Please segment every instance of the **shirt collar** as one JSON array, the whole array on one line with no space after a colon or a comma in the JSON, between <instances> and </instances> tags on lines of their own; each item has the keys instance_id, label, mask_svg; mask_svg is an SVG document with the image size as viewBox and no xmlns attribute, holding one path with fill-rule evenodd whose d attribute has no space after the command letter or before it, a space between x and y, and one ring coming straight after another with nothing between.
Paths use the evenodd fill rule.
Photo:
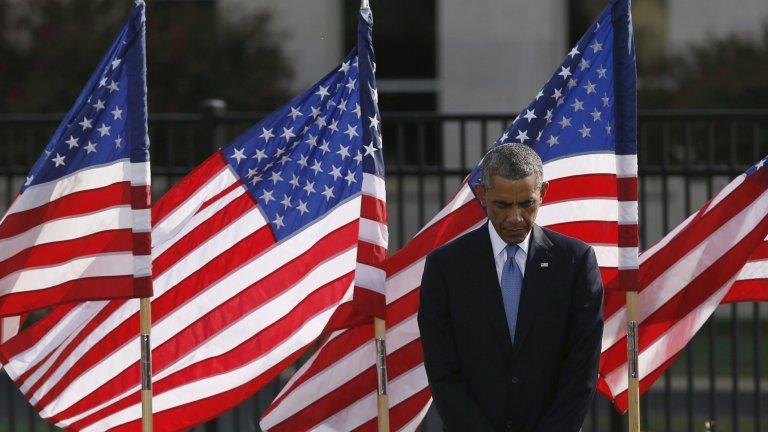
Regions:
<instances>
[{"instance_id":1,"label":"shirt collar","mask_svg":"<svg viewBox=\"0 0 768 432\"><path fill-rule=\"evenodd\" d=\"M487 224L490 236L494 257L497 257L506 248L507 244L498 234L493 226L489 221ZM526 236L521 243L517 244L524 253L527 256L528 251L530 242L531 230Z\"/></svg>"}]
</instances>

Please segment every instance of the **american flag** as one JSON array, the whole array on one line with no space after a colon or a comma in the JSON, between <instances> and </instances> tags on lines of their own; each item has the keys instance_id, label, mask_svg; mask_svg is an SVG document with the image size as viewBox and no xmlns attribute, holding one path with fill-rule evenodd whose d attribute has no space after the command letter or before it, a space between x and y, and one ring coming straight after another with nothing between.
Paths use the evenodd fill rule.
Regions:
<instances>
[{"instance_id":1,"label":"american flag","mask_svg":"<svg viewBox=\"0 0 768 432\"><path fill-rule=\"evenodd\" d=\"M152 300L154 425L157 430L180 430L217 416L247 398L301 356L323 332L326 325L341 325L340 311L357 297L374 302L383 290L385 275L382 264L387 246L383 165L369 9L360 16L358 45L338 68L203 162L153 206L152 257L155 294ZM139 352L136 340L138 300L78 303L60 307L0 348L8 364L5 368L42 416L55 424L75 430L136 430L141 426Z\"/></svg>"},{"instance_id":2,"label":"american flag","mask_svg":"<svg viewBox=\"0 0 768 432\"><path fill-rule=\"evenodd\" d=\"M587 241L595 250L606 290L618 298L624 298L624 291L636 288L638 260L637 245L636 73L631 18L627 1L612 1L568 54L549 80L496 143L515 142L531 145L544 161L544 176L550 186L536 223ZM419 287L426 255L437 247L485 222L485 213L470 190L480 176L477 166L449 203L403 248L387 260L387 337L390 414L391 430L411 431L417 427L428 409L431 398L425 373L416 318L419 301ZM376 372L370 352L371 325L336 331L324 345L292 378L262 418L261 428L272 431L316 430L363 431L376 429Z\"/></svg>"},{"instance_id":3,"label":"american flag","mask_svg":"<svg viewBox=\"0 0 768 432\"><path fill-rule=\"evenodd\" d=\"M768 170L763 159L729 184L700 209L640 256L640 291L638 295L638 323L640 390L645 391L662 375L721 303L728 302L768 300L768 244L765 240L768 235ZM600 369L599 388L622 412L628 408L626 344L626 310L618 295L606 298L605 321Z\"/></svg>"},{"instance_id":4,"label":"american flag","mask_svg":"<svg viewBox=\"0 0 768 432\"><path fill-rule=\"evenodd\" d=\"M31 169L18 195L0 222L0 316L15 315L61 303L80 300L150 296L152 292L150 254L150 192L149 143L147 125L144 3L138 3L76 101ZM7 320L3 320L4 331L12 330Z\"/></svg>"}]
</instances>

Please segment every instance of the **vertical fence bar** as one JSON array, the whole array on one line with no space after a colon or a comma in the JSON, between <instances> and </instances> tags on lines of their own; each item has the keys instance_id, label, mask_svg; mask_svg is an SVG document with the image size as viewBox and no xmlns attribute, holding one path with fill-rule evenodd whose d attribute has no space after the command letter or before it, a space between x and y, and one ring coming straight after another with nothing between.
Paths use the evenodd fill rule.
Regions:
<instances>
[{"instance_id":1,"label":"vertical fence bar","mask_svg":"<svg viewBox=\"0 0 768 432\"><path fill-rule=\"evenodd\" d=\"M417 178L417 186L418 206L417 211L418 225L417 230L425 224L425 205L426 207L424 190L425 180L425 158L426 154L425 149L425 124L419 123L417 130L417 140L418 160L417 169L418 173Z\"/></svg>"},{"instance_id":2,"label":"vertical fence bar","mask_svg":"<svg viewBox=\"0 0 768 432\"><path fill-rule=\"evenodd\" d=\"M444 207L446 200L446 169L444 152L440 150L441 146L435 144L434 148L434 152L436 164L435 164L438 168L438 186L439 204L438 208L441 209ZM440 135L445 131L446 122L435 121L432 126L435 139L435 143L444 141Z\"/></svg>"},{"instance_id":3,"label":"vertical fence bar","mask_svg":"<svg viewBox=\"0 0 768 432\"><path fill-rule=\"evenodd\" d=\"M728 163L728 167L730 172L730 176L734 176L740 174L736 172L737 153L738 137L738 124L733 120L729 125L729 142Z\"/></svg>"},{"instance_id":4,"label":"vertical fence bar","mask_svg":"<svg viewBox=\"0 0 768 432\"><path fill-rule=\"evenodd\" d=\"M460 168L463 172L467 170L467 147L466 140L467 136L466 131L466 119L460 119L459 122L460 127L459 129L460 133L459 146Z\"/></svg>"},{"instance_id":5,"label":"vertical fence bar","mask_svg":"<svg viewBox=\"0 0 768 432\"><path fill-rule=\"evenodd\" d=\"M188 169L197 165L198 163L197 156L195 153L195 141L196 143L194 132L192 128L186 128L186 164Z\"/></svg>"},{"instance_id":6,"label":"vertical fence bar","mask_svg":"<svg viewBox=\"0 0 768 432\"><path fill-rule=\"evenodd\" d=\"M397 202L397 218L399 227L397 248L404 246L405 233L406 229L405 224L405 213L404 209L405 203L404 176L404 172L403 171L405 166L404 162L405 136L404 125L401 123L397 123L397 153L396 157L397 165L397 177L396 175L398 195L396 200Z\"/></svg>"},{"instance_id":7,"label":"vertical fence bar","mask_svg":"<svg viewBox=\"0 0 768 432\"><path fill-rule=\"evenodd\" d=\"M669 201L669 163L670 145L669 134L670 134L668 121L662 121L662 138L661 161L662 198L662 219L663 231L664 233L668 232L670 223L669 218L669 209L668 205Z\"/></svg>"},{"instance_id":8,"label":"vertical fence bar","mask_svg":"<svg viewBox=\"0 0 768 432\"><path fill-rule=\"evenodd\" d=\"M240 419L242 416L242 407L241 405L237 405L232 411L232 415L233 429L234 432L241 432L242 428L240 423Z\"/></svg>"},{"instance_id":9,"label":"vertical fence bar","mask_svg":"<svg viewBox=\"0 0 768 432\"><path fill-rule=\"evenodd\" d=\"M264 409L261 402L262 391L260 391L251 399L252 405L252 413L251 422L248 426L250 430L262 431L259 425L260 418L262 413Z\"/></svg>"},{"instance_id":10,"label":"vertical fence bar","mask_svg":"<svg viewBox=\"0 0 768 432\"><path fill-rule=\"evenodd\" d=\"M5 382L6 401L7 405L8 413L8 432L16 432L18 428L17 427L17 422L15 404L16 399L18 394L16 390L15 385L11 378L6 375ZM5 374L4 370L2 374Z\"/></svg>"},{"instance_id":11,"label":"vertical fence bar","mask_svg":"<svg viewBox=\"0 0 768 432\"><path fill-rule=\"evenodd\" d=\"M639 191L640 195L639 212L640 210L640 242L641 250L644 249L647 244L647 224L642 222L647 220L647 177L645 174L644 169L647 163L648 135L648 128L646 123L642 123L639 128L640 133L639 137L640 143L640 148L638 152L638 174L640 185Z\"/></svg>"},{"instance_id":12,"label":"vertical fence bar","mask_svg":"<svg viewBox=\"0 0 768 432\"><path fill-rule=\"evenodd\" d=\"M614 408L610 406L610 432L624 432L625 428L625 423L624 416L618 414Z\"/></svg>"},{"instance_id":13,"label":"vertical fence bar","mask_svg":"<svg viewBox=\"0 0 768 432\"><path fill-rule=\"evenodd\" d=\"M6 145L5 152L6 180L6 206L10 206L12 200L15 192L12 190L13 184L13 170L12 149L14 145L15 137L14 128L9 127L6 135L8 141Z\"/></svg>"},{"instance_id":14,"label":"vertical fence bar","mask_svg":"<svg viewBox=\"0 0 768 432\"><path fill-rule=\"evenodd\" d=\"M708 125L706 148L707 155L706 156L706 165L705 165L707 177L707 194L708 198L711 198L713 194L713 178L714 152L715 130L715 123L711 121Z\"/></svg>"},{"instance_id":15,"label":"vertical fence bar","mask_svg":"<svg viewBox=\"0 0 768 432\"><path fill-rule=\"evenodd\" d=\"M166 187L166 191L172 187L174 182L174 177L173 173L174 169L173 161L174 151L173 147L174 137L174 132L172 128L168 128L165 134L166 138L166 142L162 143L166 152Z\"/></svg>"},{"instance_id":16,"label":"vertical fence bar","mask_svg":"<svg viewBox=\"0 0 768 432\"><path fill-rule=\"evenodd\" d=\"M27 420L27 425L28 431L34 431L38 428L36 426L38 416L34 408L30 404L26 404L25 408L26 408L27 417L26 422Z\"/></svg>"},{"instance_id":17,"label":"vertical fence bar","mask_svg":"<svg viewBox=\"0 0 768 432\"><path fill-rule=\"evenodd\" d=\"M215 418L205 423L204 427L204 431L207 432L217 432L219 431L218 424L218 418Z\"/></svg>"},{"instance_id":18,"label":"vertical fence bar","mask_svg":"<svg viewBox=\"0 0 768 432\"><path fill-rule=\"evenodd\" d=\"M35 132L31 127L28 131L26 147L26 162L25 167L31 167L35 159L35 149L36 145L35 140Z\"/></svg>"},{"instance_id":19,"label":"vertical fence bar","mask_svg":"<svg viewBox=\"0 0 768 432\"><path fill-rule=\"evenodd\" d=\"M208 143L202 144L208 146L206 150L201 154L208 154L212 150L216 150L224 146L226 142L225 130L222 126L222 119L226 111L227 104L224 100L216 99L209 99L202 102L202 106L203 126L209 141Z\"/></svg>"},{"instance_id":20,"label":"vertical fence bar","mask_svg":"<svg viewBox=\"0 0 768 432\"><path fill-rule=\"evenodd\" d=\"M25 145L26 150L25 155L26 159L22 162L21 166L23 171L28 170L33 164L34 160L35 136L34 129L31 128L27 130L26 136L26 140ZM24 171L23 175L25 176L29 173L25 172Z\"/></svg>"}]
</instances>

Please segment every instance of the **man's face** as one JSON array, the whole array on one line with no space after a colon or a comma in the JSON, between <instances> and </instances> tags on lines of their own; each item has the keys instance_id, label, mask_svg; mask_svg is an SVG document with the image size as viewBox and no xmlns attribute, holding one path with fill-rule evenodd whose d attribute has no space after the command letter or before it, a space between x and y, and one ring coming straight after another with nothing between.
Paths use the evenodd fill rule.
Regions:
<instances>
[{"instance_id":1,"label":"man's face","mask_svg":"<svg viewBox=\"0 0 768 432\"><path fill-rule=\"evenodd\" d=\"M548 188L548 182L543 182L540 188L536 189L536 175L533 174L522 179L512 180L495 175L491 177L489 188L479 185L476 190L480 202L485 207L488 218L498 234L508 244L521 243L532 228L539 208Z\"/></svg>"}]
</instances>

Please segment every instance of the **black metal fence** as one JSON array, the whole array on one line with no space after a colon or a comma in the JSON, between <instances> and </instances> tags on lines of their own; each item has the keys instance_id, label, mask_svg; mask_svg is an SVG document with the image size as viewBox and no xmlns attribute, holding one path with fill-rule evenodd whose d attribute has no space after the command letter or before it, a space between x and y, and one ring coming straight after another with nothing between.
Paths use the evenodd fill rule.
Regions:
<instances>
[{"instance_id":1,"label":"black metal fence","mask_svg":"<svg viewBox=\"0 0 768 432\"><path fill-rule=\"evenodd\" d=\"M642 430L663 432L682 431L755 432L768 430L768 342L768 304L722 305L669 370L641 399ZM741 171L768 153L768 111L655 111L641 113L639 121L640 212L641 245L653 244ZM448 115L428 113L383 113L391 251L397 250L447 201L462 178L515 116L511 115ZM255 122L259 115L226 113L223 104L213 102L198 114L153 115L150 120L153 172L153 193L156 198L208 155ZM12 197L16 194L28 170L62 117L54 115L0 115L0 211L4 212ZM290 370L245 403L197 430L257 431L260 414L289 375ZM0 431L54 430L42 422L8 378L0 376ZM617 415L607 401L598 396L584 426L584 431L624 431L627 418ZM438 417L431 411L421 429L426 432L441 431Z\"/></svg>"}]
</instances>

